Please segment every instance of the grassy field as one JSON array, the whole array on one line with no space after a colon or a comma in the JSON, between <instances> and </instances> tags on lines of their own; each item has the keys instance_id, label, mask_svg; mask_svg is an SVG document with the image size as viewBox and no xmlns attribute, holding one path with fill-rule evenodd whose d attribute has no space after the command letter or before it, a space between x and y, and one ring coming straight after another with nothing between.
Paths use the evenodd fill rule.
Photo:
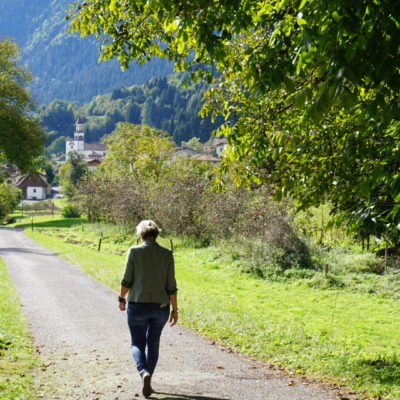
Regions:
<instances>
[{"instance_id":1,"label":"grassy field","mask_svg":"<svg viewBox=\"0 0 400 400\"><path fill-rule=\"evenodd\" d=\"M233 349L250 355L264 362L285 368L298 374L345 385L349 390L356 390L363 394L363 398L400 399L400 345L397 334L400 329L400 303L396 300L363 293L352 293L341 289L327 290L308 287L303 281L288 283L267 281L241 274L231 267L230 259L219 247L191 248L181 240L175 240L176 270L179 290L180 316L181 323L202 333ZM54 251L103 283L117 291L124 264L124 252L134 239L131 232L114 234L103 226L74 225L69 220L63 224L61 220L54 227L56 221L42 222L40 229L26 230L26 234L40 244ZM99 238L103 238L101 251L97 251ZM161 243L169 247L169 240L160 238Z\"/></svg>"},{"instance_id":2,"label":"grassy field","mask_svg":"<svg viewBox=\"0 0 400 400\"><path fill-rule=\"evenodd\" d=\"M31 374L32 370L39 367L40 363L38 358L35 354L31 345L31 340L27 324L23 317L20 309L19 298L7 272L5 265L0 258L0 400L21 400L36 399L34 384Z\"/></svg>"},{"instance_id":3,"label":"grassy field","mask_svg":"<svg viewBox=\"0 0 400 400\"><path fill-rule=\"evenodd\" d=\"M18 210L11 215L15 218L16 222L7 225L7 227L15 227L32 229L32 222L34 229L43 228L69 228L75 225L80 225L85 222L85 218L63 218L60 213L54 213L54 215L35 215L31 216L26 214L22 215Z\"/></svg>"}]
</instances>

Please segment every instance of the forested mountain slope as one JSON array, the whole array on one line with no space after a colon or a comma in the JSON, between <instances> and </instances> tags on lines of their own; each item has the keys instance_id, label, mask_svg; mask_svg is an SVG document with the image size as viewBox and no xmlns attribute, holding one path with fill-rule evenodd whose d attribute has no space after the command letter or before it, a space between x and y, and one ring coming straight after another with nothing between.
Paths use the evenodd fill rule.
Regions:
<instances>
[{"instance_id":1,"label":"forested mountain slope","mask_svg":"<svg viewBox=\"0 0 400 400\"><path fill-rule=\"evenodd\" d=\"M89 102L82 106L78 103L56 100L52 101L48 106L44 105L39 107L37 115L49 133L49 143L61 137L71 137L74 131L76 118L80 116L84 122L85 140L90 143L100 141L103 136L112 132L118 122L126 121L136 124L145 124L155 128L164 130L172 136L176 144L180 145L182 141L187 141L193 137L197 137L203 142L208 140L213 130L219 126L222 120L218 119L212 124L210 118L202 118L198 116L202 103L203 94L208 87L206 83L201 82L184 87L186 75L181 73L150 80L143 85L136 85L125 88L115 89L110 93L100 96L96 96ZM58 148L65 149L64 144Z\"/></svg>"},{"instance_id":2,"label":"forested mountain slope","mask_svg":"<svg viewBox=\"0 0 400 400\"><path fill-rule=\"evenodd\" d=\"M110 92L116 88L146 83L147 79L172 73L172 65L163 60L154 60L143 66L139 66L132 62L130 69L122 72L117 61L111 61L98 63L98 48L99 44L92 40L67 33L68 22L64 19L70 0L1 0L0 5L0 37L7 37L15 38L22 50L22 62L35 77L34 96L39 103L48 103L57 98L72 101L87 102L94 96Z\"/></svg>"}]
</instances>

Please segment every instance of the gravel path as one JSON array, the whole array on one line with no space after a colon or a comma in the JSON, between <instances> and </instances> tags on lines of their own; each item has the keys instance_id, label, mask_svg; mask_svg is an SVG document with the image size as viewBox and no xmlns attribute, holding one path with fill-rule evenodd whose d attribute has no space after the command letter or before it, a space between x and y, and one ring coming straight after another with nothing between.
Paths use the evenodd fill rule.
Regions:
<instances>
[{"instance_id":1,"label":"gravel path","mask_svg":"<svg viewBox=\"0 0 400 400\"><path fill-rule=\"evenodd\" d=\"M41 389L41 397L48 400L67 399L129 400L141 397L140 380L130 354L129 335L125 319L127 315L118 310L116 293L87 276L77 268L29 240L19 229L0 228L0 255L5 262L11 277L19 293L24 312L29 322L36 346L44 362L44 366L35 378ZM171 327L167 326L164 330L161 342L160 358L153 381L153 387L158 392L151 397L156 399L197 400L331 400L341 398L337 392L320 388L267 368L261 364L226 350L180 326Z\"/></svg>"}]
</instances>

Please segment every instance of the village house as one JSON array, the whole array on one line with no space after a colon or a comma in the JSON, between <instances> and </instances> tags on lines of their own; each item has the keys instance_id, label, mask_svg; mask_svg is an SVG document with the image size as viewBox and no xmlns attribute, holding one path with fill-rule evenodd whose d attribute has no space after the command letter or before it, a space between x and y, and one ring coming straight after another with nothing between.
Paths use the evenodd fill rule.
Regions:
<instances>
[{"instance_id":1,"label":"village house","mask_svg":"<svg viewBox=\"0 0 400 400\"><path fill-rule=\"evenodd\" d=\"M103 158L106 153L106 145L99 143L85 143L85 135L83 129L83 124L80 116L76 122L76 130L74 134L74 139L70 138L66 140L66 160L68 161L69 156L68 155L71 151L75 151L79 153L84 161L86 161L90 170L96 169L97 165L99 165Z\"/></svg>"},{"instance_id":2,"label":"village house","mask_svg":"<svg viewBox=\"0 0 400 400\"><path fill-rule=\"evenodd\" d=\"M51 195L51 186L47 183L46 176L38 172L28 173L21 176L15 183L18 188L22 190L23 199L28 200L43 200L47 197Z\"/></svg>"},{"instance_id":3,"label":"village house","mask_svg":"<svg viewBox=\"0 0 400 400\"><path fill-rule=\"evenodd\" d=\"M94 171L100 165L101 161L100 159L96 158L90 158L85 160L87 164L89 172L90 171Z\"/></svg>"},{"instance_id":4,"label":"village house","mask_svg":"<svg viewBox=\"0 0 400 400\"><path fill-rule=\"evenodd\" d=\"M208 153L212 153L216 155L219 158L223 157L222 156L222 151L226 148L227 144L227 139L223 137L224 138L214 138L208 146L207 144L204 148L204 152Z\"/></svg>"},{"instance_id":5,"label":"village house","mask_svg":"<svg viewBox=\"0 0 400 400\"><path fill-rule=\"evenodd\" d=\"M190 159L201 161L205 161L211 164L216 165L220 163L222 156L222 151L226 148L227 144L227 138L214 138L209 144L205 145L203 149L203 153L195 154L190 156Z\"/></svg>"}]
</instances>

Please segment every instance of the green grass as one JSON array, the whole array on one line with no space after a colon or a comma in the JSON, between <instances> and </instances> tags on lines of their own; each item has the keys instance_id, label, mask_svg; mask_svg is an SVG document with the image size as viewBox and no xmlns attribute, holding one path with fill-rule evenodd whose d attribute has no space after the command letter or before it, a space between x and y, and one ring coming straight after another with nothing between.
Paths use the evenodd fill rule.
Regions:
<instances>
[{"instance_id":1,"label":"green grass","mask_svg":"<svg viewBox=\"0 0 400 400\"><path fill-rule=\"evenodd\" d=\"M34 383L31 374L33 369L38 367L40 363L31 346L31 340L27 324L21 313L18 295L7 272L5 265L0 258L0 400L21 400L36 399Z\"/></svg>"},{"instance_id":2,"label":"green grass","mask_svg":"<svg viewBox=\"0 0 400 400\"><path fill-rule=\"evenodd\" d=\"M176 270L179 290L180 316L181 323L219 341L227 346L272 364L306 375L333 382L344 384L349 389L384 399L400 399L400 345L397 335L400 329L400 304L395 300L373 295L347 292L341 289L329 290L308 287L305 282L269 282L239 273L230 265L231 259L217 247L199 249L187 248L184 242L177 240L175 244ZM128 229L120 240L102 225L92 227L88 225L83 228L76 226L66 229L25 232L34 240L70 261L95 278L117 291L124 264L124 252L133 240ZM101 235L103 240L102 251L97 252L97 241ZM162 245L169 246L169 240L161 238ZM87 243L82 246L76 244L85 239Z\"/></svg>"},{"instance_id":3,"label":"green grass","mask_svg":"<svg viewBox=\"0 0 400 400\"><path fill-rule=\"evenodd\" d=\"M347 293L342 291L312 290L303 285L265 282L230 272L219 257L218 250L205 249L194 252L189 250L182 252L177 258L183 290L181 298L183 315L188 325L241 351L273 364L277 364L298 372L331 379L336 378L350 387L374 395L396 399L400 398L400 347L396 334L400 327L400 305L397 301Z\"/></svg>"},{"instance_id":4,"label":"green grass","mask_svg":"<svg viewBox=\"0 0 400 400\"><path fill-rule=\"evenodd\" d=\"M86 221L84 218L64 218L60 213L56 213L53 215L37 215L33 216L25 215L21 216L20 214L14 215L16 219L15 223L7 225L7 227L15 227L32 229L32 221L33 223L33 229L44 228L69 228L75 225L80 225Z\"/></svg>"}]
</instances>

